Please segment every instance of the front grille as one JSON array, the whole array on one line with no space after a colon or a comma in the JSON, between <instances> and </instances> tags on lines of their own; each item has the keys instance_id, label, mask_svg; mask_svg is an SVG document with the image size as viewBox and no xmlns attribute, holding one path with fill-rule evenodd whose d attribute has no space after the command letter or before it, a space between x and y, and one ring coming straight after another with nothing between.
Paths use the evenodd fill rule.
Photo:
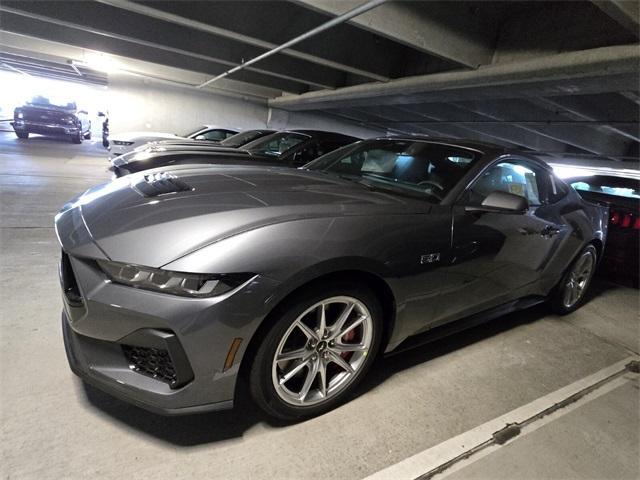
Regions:
<instances>
[{"instance_id":1,"label":"front grille","mask_svg":"<svg viewBox=\"0 0 640 480\"><path fill-rule=\"evenodd\" d=\"M177 385L177 376L175 367L168 351L164 349L145 347L126 345L122 345L122 349L129 364L131 369L137 372L151 377L164 382L172 386Z\"/></svg>"}]
</instances>

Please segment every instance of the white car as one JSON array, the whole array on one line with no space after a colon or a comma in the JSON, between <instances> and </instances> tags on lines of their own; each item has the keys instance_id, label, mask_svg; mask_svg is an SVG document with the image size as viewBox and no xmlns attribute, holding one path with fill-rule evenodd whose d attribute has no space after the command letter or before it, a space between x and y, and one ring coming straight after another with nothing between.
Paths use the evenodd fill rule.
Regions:
<instances>
[{"instance_id":1,"label":"white car","mask_svg":"<svg viewBox=\"0 0 640 480\"><path fill-rule=\"evenodd\" d=\"M211 125L205 125L183 136L161 132L127 132L110 136L108 149L110 153L110 159L129 152L149 142L172 139L189 139L210 141L216 143L238 133L238 131Z\"/></svg>"}]
</instances>

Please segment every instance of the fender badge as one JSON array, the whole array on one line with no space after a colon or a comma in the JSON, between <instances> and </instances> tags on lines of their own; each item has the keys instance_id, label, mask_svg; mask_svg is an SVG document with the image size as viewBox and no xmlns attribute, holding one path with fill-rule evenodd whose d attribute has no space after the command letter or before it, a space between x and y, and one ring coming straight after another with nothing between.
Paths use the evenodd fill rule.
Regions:
<instances>
[{"instance_id":1,"label":"fender badge","mask_svg":"<svg viewBox=\"0 0 640 480\"><path fill-rule=\"evenodd\" d=\"M438 251L437 253L433 253L424 255L421 255L420 259L420 263L423 264L428 264L438 262L440 261L440 254Z\"/></svg>"}]
</instances>

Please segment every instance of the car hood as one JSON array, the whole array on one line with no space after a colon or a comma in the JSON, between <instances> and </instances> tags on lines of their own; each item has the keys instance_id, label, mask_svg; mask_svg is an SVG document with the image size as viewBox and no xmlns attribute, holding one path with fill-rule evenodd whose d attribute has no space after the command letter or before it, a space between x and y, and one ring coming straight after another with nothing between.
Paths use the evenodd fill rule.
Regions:
<instances>
[{"instance_id":1,"label":"car hood","mask_svg":"<svg viewBox=\"0 0 640 480\"><path fill-rule=\"evenodd\" d=\"M183 138L178 136L177 135L163 132L125 132L121 133L113 134L109 137L113 140L123 141L128 142L146 142L159 139L179 139Z\"/></svg>"},{"instance_id":2,"label":"car hood","mask_svg":"<svg viewBox=\"0 0 640 480\"><path fill-rule=\"evenodd\" d=\"M74 248L79 255L92 256L91 252L99 252L116 261L159 267L198 249L237 234L272 224L324 217L375 215L394 215L428 211L430 207L426 202L370 190L364 186L322 173L282 168L234 167L198 167L193 165L169 170L157 169L128 176L89 190L66 206L57 217L56 229L64 249L73 254ZM81 237L94 243L93 250L82 244ZM86 234L78 233L79 224L87 230Z\"/></svg>"}]
</instances>

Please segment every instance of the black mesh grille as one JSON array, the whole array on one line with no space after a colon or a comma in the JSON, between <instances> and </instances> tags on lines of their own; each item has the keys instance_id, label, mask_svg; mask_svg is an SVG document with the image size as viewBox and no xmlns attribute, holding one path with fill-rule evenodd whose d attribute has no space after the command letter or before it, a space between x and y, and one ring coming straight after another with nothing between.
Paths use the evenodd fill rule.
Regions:
<instances>
[{"instance_id":1,"label":"black mesh grille","mask_svg":"<svg viewBox=\"0 0 640 480\"><path fill-rule=\"evenodd\" d=\"M121 345L131 369L139 373L155 378L172 386L177 383L177 377L175 368L172 360L167 350L163 349L145 347L126 345Z\"/></svg>"}]
</instances>

